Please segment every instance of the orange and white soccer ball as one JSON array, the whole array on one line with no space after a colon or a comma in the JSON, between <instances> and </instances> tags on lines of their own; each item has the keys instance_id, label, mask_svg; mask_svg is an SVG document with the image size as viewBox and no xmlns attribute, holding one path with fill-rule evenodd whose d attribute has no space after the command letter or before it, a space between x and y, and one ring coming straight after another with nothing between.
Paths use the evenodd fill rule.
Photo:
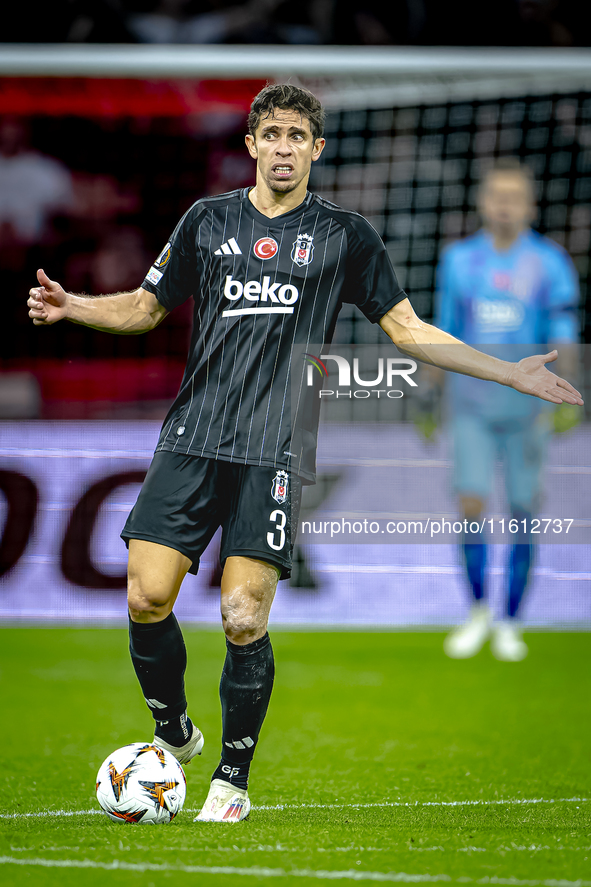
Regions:
<instances>
[{"instance_id":1,"label":"orange and white soccer ball","mask_svg":"<svg viewBox=\"0 0 591 887\"><path fill-rule=\"evenodd\" d=\"M170 823L182 809L186 795L186 779L182 767L171 753L153 744L137 742L118 749L108 756L98 771L96 785L97 799L102 809L112 820L127 823Z\"/></svg>"}]
</instances>

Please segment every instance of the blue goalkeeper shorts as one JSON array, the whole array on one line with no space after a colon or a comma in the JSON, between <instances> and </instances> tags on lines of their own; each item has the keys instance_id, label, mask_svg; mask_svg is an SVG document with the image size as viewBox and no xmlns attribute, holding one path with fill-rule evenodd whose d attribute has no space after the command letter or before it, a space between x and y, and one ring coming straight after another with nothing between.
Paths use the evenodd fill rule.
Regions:
<instances>
[{"instance_id":1,"label":"blue goalkeeper shorts","mask_svg":"<svg viewBox=\"0 0 591 887\"><path fill-rule=\"evenodd\" d=\"M538 506L542 475L550 430L547 412L542 412L537 417L525 419L497 420L492 421L474 414L463 413L455 414L450 423L454 454L454 488L460 495L477 497L486 500L492 491L496 459L502 459L507 497L512 509L519 509L535 513Z\"/></svg>"}]
</instances>

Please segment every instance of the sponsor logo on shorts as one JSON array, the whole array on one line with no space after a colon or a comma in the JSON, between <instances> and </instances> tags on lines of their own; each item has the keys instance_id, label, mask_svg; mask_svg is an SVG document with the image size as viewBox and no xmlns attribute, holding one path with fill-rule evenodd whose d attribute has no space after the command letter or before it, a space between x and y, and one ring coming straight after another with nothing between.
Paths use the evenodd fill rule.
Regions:
<instances>
[{"instance_id":1,"label":"sponsor logo on shorts","mask_svg":"<svg viewBox=\"0 0 591 887\"><path fill-rule=\"evenodd\" d=\"M313 258L314 248L313 241L313 237L307 234L301 234L294 243L291 254L291 259L296 265L301 267L310 264Z\"/></svg>"},{"instance_id":2,"label":"sponsor logo on shorts","mask_svg":"<svg viewBox=\"0 0 591 887\"><path fill-rule=\"evenodd\" d=\"M272 482L271 493L272 497L280 504L282 504L287 500L289 485L289 477L287 472L283 470L278 470Z\"/></svg>"},{"instance_id":3,"label":"sponsor logo on shorts","mask_svg":"<svg viewBox=\"0 0 591 887\"><path fill-rule=\"evenodd\" d=\"M276 255L279 248L277 243L273 237L265 237L260 239L254 244L253 251L254 253L259 259L264 260L269 259Z\"/></svg>"}]
</instances>

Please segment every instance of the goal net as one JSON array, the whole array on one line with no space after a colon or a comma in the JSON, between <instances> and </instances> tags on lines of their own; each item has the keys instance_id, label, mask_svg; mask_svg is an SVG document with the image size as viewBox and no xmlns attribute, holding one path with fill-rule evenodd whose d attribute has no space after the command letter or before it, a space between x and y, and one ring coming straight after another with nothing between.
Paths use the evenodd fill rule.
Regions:
<instances>
[{"instance_id":1,"label":"goal net","mask_svg":"<svg viewBox=\"0 0 591 887\"><path fill-rule=\"evenodd\" d=\"M312 187L335 203L364 214L383 237L403 287L410 293L415 309L424 319L432 318L436 268L444 244L474 232L480 224L476 208L478 182L499 157L516 156L531 168L536 181L538 209L534 227L569 250L580 276L582 321L588 335L591 318L585 310L591 296L589 256L591 229L591 90L575 77L551 86L547 78L509 77L466 82L460 70L443 82L430 79L397 88L395 84L369 84L308 81L325 99L330 108L327 123L327 144L321 162L312 170ZM379 342L380 332L366 323L356 309L346 305L340 321L337 341L357 343Z\"/></svg>"}]
</instances>

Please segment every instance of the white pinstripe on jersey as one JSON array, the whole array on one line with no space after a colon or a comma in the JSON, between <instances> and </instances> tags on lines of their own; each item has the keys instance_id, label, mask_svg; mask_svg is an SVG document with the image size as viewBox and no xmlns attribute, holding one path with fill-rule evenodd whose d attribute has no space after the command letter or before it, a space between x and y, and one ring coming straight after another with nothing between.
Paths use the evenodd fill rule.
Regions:
<instances>
[{"instance_id":1,"label":"white pinstripe on jersey","mask_svg":"<svg viewBox=\"0 0 591 887\"><path fill-rule=\"evenodd\" d=\"M309 193L298 208L271 220L254 209L246 189L198 201L185 215L171 237L171 257L159 285L143 282L169 310L193 294L195 301L194 324L188 361L181 389L165 421L157 448L242 463L289 468L312 480L314 475L314 446L310 443L292 457L292 409L308 409L299 390L294 406L291 402L291 374L294 348L307 351L312 343L330 342L342 301L354 301L375 322L404 294L400 290L380 239L367 221ZM315 246L309 262L299 267L290 257L296 242L305 233ZM260 259L254 252L254 244L263 237L273 238L279 248L270 259ZM221 244L235 244L228 250L221 249Z\"/></svg>"}]
</instances>

